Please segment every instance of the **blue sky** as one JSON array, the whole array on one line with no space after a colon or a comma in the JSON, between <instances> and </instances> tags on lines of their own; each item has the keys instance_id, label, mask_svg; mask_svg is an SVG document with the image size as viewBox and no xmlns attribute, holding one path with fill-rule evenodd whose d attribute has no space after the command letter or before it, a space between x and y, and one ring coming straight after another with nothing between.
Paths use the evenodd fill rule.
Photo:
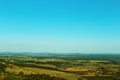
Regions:
<instances>
[{"instance_id":1,"label":"blue sky","mask_svg":"<svg viewBox=\"0 0 120 80\"><path fill-rule=\"evenodd\" d=\"M76 52L105 53L120 53L120 1L118 0L0 0L0 52L4 51L25 52Z\"/></svg>"}]
</instances>

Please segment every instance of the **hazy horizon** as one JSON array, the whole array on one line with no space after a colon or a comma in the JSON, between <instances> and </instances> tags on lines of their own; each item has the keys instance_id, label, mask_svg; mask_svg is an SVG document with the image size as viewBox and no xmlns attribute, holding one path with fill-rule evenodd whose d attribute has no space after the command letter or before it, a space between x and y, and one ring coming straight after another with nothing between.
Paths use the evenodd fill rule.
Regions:
<instances>
[{"instance_id":1,"label":"hazy horizon","mask_svg":"<svg viewBox=\"0 0 120 80\"><path fill-rule=\"evenodd\" d=\"M42 1L36 0L1 0L0 3L0 52L41 52L70 53L101 53L120 53L120 5L120 1L116 0L63 0L46 0Z\"/></svg>"}]
</instances>

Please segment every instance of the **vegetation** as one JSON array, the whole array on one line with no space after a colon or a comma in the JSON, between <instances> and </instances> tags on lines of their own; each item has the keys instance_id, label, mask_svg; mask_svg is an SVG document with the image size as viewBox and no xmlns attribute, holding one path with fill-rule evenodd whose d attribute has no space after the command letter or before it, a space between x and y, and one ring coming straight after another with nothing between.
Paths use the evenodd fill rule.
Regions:
<instances>
[{"instance_id":1,"label":"vegetation","mask_svg":"<svg viewBox=\"0 0 120 80\"><path fill-rule=\"evenodd\" d=\"M59 78L57 77L44 74L33 74L25 75L24 73L20 74L22 73L16 75L14 74L10 74L6 76L3 80L64 80L66 79Z\"/></svg>"},{"instance_id":2,"label":"vegetation","mask_svg":"<svg viewBox=\"0 0 120 80\"><path fill-rule=\"evenodd\" d=\"M0 53L0 80L120 80L120 76L119 78L120 72L120 55L118 54L80 54L78 53L74 54L60 54L44 53L37 54L39 53L25 53L21 54L17 53Z\"/></svg>"}]
</instances>

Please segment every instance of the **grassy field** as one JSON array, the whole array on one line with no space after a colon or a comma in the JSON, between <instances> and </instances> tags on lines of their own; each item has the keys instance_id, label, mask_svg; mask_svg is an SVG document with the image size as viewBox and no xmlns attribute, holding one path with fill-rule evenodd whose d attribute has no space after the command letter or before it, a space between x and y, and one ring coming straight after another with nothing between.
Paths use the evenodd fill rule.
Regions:
<instances>
[{"instance_id":1,"label":"grassy field","mask_svg":"<svg viewBox=\"0 0 120 80\"><path fill-rule=\"evenodd\" d=\"M57 71L44 69L37 68L23 67L17 67L13 68L7 68L6 71L12 73L16 73L17 74L21 72L24 72L26 74L32 74L30 73L37 74L35 73L43 74L47 74L53 76L55 76L69 80L76 80L81 77L79 76L81 75L77 75L69 73Z\"/></svg>"}]
</instances>

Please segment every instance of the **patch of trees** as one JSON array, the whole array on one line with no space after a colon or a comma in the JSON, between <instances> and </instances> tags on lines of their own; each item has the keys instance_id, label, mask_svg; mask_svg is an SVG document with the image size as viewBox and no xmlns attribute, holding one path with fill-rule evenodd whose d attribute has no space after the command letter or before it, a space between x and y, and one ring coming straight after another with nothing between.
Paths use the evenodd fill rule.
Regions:
<instances>
[{"instance_id":1,"label":"patch of trees","mask_svg":"<svg viewBox=\"0 0 120 80\"><path fill-rule=\"evenodd\" d=\"M56 68L54 68L46 66L47 67L43 66L40 66L32 64L25 64L13 63L16 65L22 67L29 67L36 68L40 68L45 69L54 70L58 71L58 69Z\"/></svg>"},{"instance_id":2,"label":"patch of trees","mask_svg":"<svg viewBox=\"0 0 120 80\"><path fill-rule=\"evenodd\" d=\"M66 79L55 77L57 76L52 76L44 74L35 74L25 75L24 73L20 72L21 73L17 75L13 74L10 74L6 76L3 80L66 80Z\"/></svg>"},{"instance_id":3,"label":"patch of trees","mask_svg":"<svg viewBox=\"0 0 120 80\"><path fill-rule=\"evenodd\" d=\"M119 79L114 76L90 76L88 77L84 77L88 80L120 80L120 77ZM80 80L82 79L77 79Z\"/></svg>"},{"instance_id":4,"label":"patch of trees","mask_svg":"<svg viewBox=\"0 0 120 80\"><path fill-rule=\"evenodd\" d=\"M22 80L64 80L66 79L60 78L53 76L42 74L32 74L30 75L26 75L24 79Z\"/></svg>"},{"instance_id":5,"label":"patch of trees","mask_svg":"<svg viewBox=\"0 0 120 80\"><path fill-rule=\"evenodd\" d=\"M67 64L67 65L71 65L71 63L69 62L65 62L53 61L47 61L46 64L49 64L54 65L59 67L64 66Z\"/></svg>"},{"instance_id":6,"label":"patch of trees","mask_svg":"<svg viewBox=\"0 0 120 80\"><path fill-rule=\"evenodd\" d=\"M6 65L1 63L0 64L0 72L5 72Z\"/></svg>"}]
</instances>

